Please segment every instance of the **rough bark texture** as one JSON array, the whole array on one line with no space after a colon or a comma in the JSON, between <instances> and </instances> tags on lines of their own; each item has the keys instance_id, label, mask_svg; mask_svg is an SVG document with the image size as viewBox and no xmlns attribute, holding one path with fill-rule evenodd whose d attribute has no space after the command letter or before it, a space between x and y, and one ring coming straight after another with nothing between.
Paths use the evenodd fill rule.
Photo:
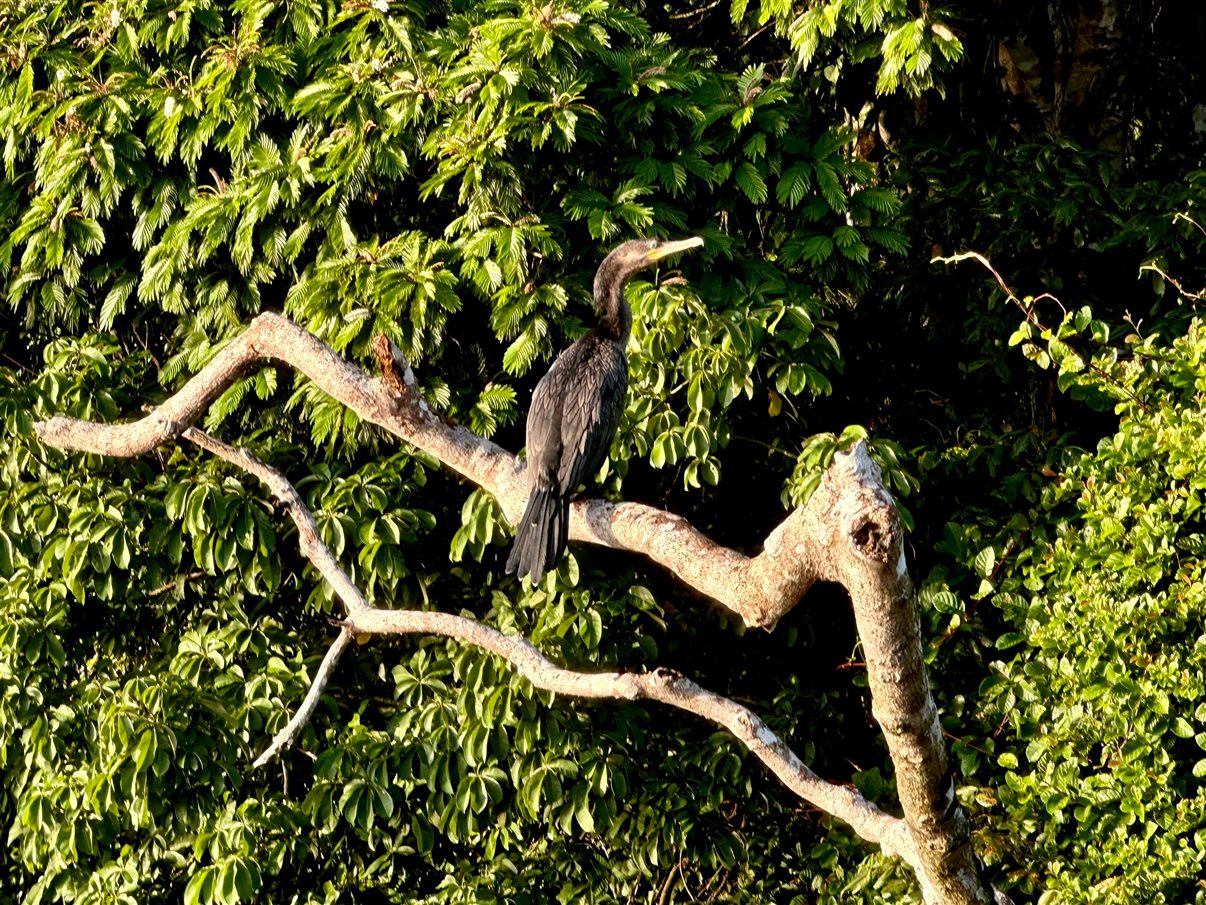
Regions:
<instances>
[{"instance_id":1,"label":"rough bark texture","mask_svg":"<svg viewBox=\"0 0 1206 905\"><path fill-rule=\"evenodd\" d=\"M358 635L426 633L451 637L502 657L535 686L575 697L658 701L725 726L797 796L850 824L862 837L903 858L916 872L927 902L956 905L991 901L969 842L968 821L956 802L939 723L924 667L913 590L906 568L897 510L863 444L838 456L808 503L788 516L767 538L762 553L752 558L718 546L677 515L635 504L582 500L572 505L570 538L641 552L741 616L751 626L772 627L817 579L839 582L850 591L868 670L875 716L884 731L895 769L904 820L885 814L850 787L827 782L816 775L749 709L708 691L675 672L659 669L646 674L578 672L556 665L524 638L510 637L470 619L446 613L372 609L320 539L312 517L285 476L243 451L226 446L190 426L229 384L264 360L286 362L361 416L422 449L495 495L512 521L522 509L527 489L522 465L505 450L437 417L422 401L413 374L384 338L376 344L384 379L374 381L303 330L279 315L265 314L153 414L130 424L103 425L58 418L36 425L41 440L59 448L122 456L139 455L181 436L262 479L297 524L302 551L334 589L346 608L346 618L298 713L255 763L262 764L297 737L349 640Z\"/></svg>"},{"instance_id":2,"label":"rough bark texture","mask_svg":"<svg viewBox=\"0 0 1206 905\"><path fill-rule=\"evenodd\" d=\"M969 820L957 803L937 710L931 694L925 667L913 586L908 574L898 513L891 497L885 489L878 467L868 457L849 456L835 462L834 468L849 469L849 480L861 489L845 498L858 501L847 509L842 501L835 503L834 546L845 545L851 554L842 558L842 582L849 590L868 674L873 714L883 731L896 772L897 789L904 815L924 869L918 873L928 902L988 904L990 895L971 845Z\"/></svg>"}]
</instances>

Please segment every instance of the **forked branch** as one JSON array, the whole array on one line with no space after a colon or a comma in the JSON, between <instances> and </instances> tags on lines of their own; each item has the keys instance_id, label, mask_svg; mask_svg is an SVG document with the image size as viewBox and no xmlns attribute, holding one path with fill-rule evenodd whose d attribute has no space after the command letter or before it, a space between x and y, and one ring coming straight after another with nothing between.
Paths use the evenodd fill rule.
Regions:
<instances>
[{"instance_id":1,"label":"forked branch","mask_svg":"<svg viewBox=\"0 0 1206 905\"><path fill-rule=\"evenodd\" d=\"M265 313L154 413L134 423L103 425L57 417L36 426L41 440L58 448L132 457L182 435L263 479L297 522L303 551L329 581L346 607L347 618L301 709L257 762L263 763L293 739L315 704L340 652L354 635L429 633L458 639L504 658L535 686L575 697L657 700L725 726L800 797L850 824L860 835L903 857L916 871L927 903L987 903L990 899L971 846L968 820L955 801L953 780L922 658L919 624L896 508L863 444L837 456L808 503L791 513L765 540L763 552L754 557L717 545L678 516L640 504L582 500L571 507L570 538L642 553L669 570L683 583L715 599L752 626L772 628L816 580L836 581L849 590L866 659L875 715L884 732L895 767L904 820L886 815L855 791L817 778L750 710L703 689L680 675L659 669L646 674L582 673L554 665L525 639L510 637L463 617L433 612L371 609L319 539L311 516L285 478L244 452L224 447L191 427L210 403L239 377L265 360L283 361L303 373L335 400L421 449L493 494L513 522L523 508L527 486L519 463L510 453L458 426L446 424L427 407L405 362L395 361L386 341L378 346L386 379L374 380L286 318Z\"/></svg>"},{"instance_id":2,"label":"forked branch","mask_svg":"<svg viewBox=\"0 0 1206 905\"><path fill-rule=\"evenodd\" d=\"M446 636L499 656L537 688L576 698L657 701L696 715L726 728L802 800L846 822L863 838L904 859L916 871L919 867L916 851L904 822L869 803L855 787L831 783L816 775L752 710L707 690L673 670L659 669L649 673L581 672L555 665L525 638L507 635L463 616L431 611L377 609L369 606L321 538L317 523L286 476L246 451L231 447L193 427L183 437L259 479L282 505L297 527L300 549L343 601L346 614L341 630L324 659L299 710L253 763L262 766L291 744L310 717L343 651L355 636L418 634Z\"/></svg>"},{"instance_id":3,"label":"forked branch","mask_svg":"<svg viewBox=\"0 0 1206 905\"><path fill-rule=\"evenodd\" d=\"M63 449L126 457L143 455L158 445L181 436L228 386L265 361L281 361L307 376L326 393L364 418L423 450L495 496L512 523L523 509L527 490L523 469L513 454L461 427L446 423L426 406L404 361L398 365L402 380L376 381L300 327L278 314L259 315L245 332L222 349L211 362L154 412L135 422L105 425L58 417L37 424L37 433L45 443ZM841 580L842 565L831 544L832 507L843 505L843 495L852 492L848 482L827 479L829 492L817 492L809 504L795 511L766 538L762 552L752 557L715 543L677 515L642 504L581 500L571 506L570 539L641 553L669 570L684 584L708 596L740 616L748 627L772 628L817 580Z\"/></svg>"}]
</instances>

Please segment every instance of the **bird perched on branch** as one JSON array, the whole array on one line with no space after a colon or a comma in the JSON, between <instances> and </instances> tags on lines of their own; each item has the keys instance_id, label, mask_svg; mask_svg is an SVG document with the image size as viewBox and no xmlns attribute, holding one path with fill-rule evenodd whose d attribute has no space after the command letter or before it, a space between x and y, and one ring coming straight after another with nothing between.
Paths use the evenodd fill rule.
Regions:
<instances>
[{"instance_id":1,"label":"bird perched on branch","mask_svg":"<svg viewBox=\"0 0 1206 905\"><path fill-rule=\"evenodd\" d=\"M679 241L631 240L617 247L603 260L594 279L593 296L600 319L598 325L560 354L534 390L526 427L528 498L505 570L531 576L534 583L555 565L567 545L570 497L579 484L602 466L623 410L627 384L626 345L633 319L623 289L632 275L675 253L701 246L704 240L696 237Z\"/></svg>"}]
</instances>

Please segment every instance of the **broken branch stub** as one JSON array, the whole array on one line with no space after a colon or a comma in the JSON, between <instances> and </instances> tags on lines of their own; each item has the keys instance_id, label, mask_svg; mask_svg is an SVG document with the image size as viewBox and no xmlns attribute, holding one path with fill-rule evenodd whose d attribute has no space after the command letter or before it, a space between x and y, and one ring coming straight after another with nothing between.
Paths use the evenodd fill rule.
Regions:
<instances>
[{"instance_id":1,"label":"broken branch stub","mask_svg":"<svg viewBox=\"0 0 1206 905\"><path fill-rule=\"evenodd\" d=\"M971 844L969 820L955 798L954 777L949 764L941 726L925 668L915 592L908 571L898 510L884 485L878 466L867 456L850 456L834 466L846 468L855 491L846 497L853 505L837 510L838 545L845 547L839 579L849 592L867 669L873 715L883 731L896 774L897 793L923 868L918 874L927 901L963 905L988 905L990 892Z\"/></svg>"}]
</instances>

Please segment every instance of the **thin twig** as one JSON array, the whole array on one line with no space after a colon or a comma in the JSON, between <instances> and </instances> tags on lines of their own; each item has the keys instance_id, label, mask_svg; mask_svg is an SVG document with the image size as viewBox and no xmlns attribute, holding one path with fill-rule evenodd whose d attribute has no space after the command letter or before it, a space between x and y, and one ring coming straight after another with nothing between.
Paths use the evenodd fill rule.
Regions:
<instances>
[{"instance_id":1,"label":"thin twig","mask_svg":"<svg viewBox=\"0 0 1206 905\"><path fill-rule=\"evenodd\" d=\"M1045 299L1054 301L1067 317L1067 310L1057 297L1049 293L1044 293L1032 299L1028 305L1018 298L989 260L982 254L973 251L960 253L950 256L939 256L931 259L931 263L956 263L969 259L976 260L990 272L1009 301L1016 305L1025 315L1027 322L1041 331L1052 335L1054 331L1037 318L1034 312L1037 302ZM1137 406L1150 414L1153 409L1136 395L1133 391L1092 361L1090 356L1081 356L1086 369L1125 395Z\"/></svg>"},{"instance_id":2,"label":"thin twig","mask_svg":"<svg viewBox=\"0 0 1206 905\"><path fill-rule=\"evenodd\" d=\"M1174 224L1180 220L1184 220L1189 223L1205 235L1206 235L1206 229L1194 219L1194 218L1183 212L1177 212L1173 217Z\"/></svg>"},{"instance_id":3,"label":"thin twig","mask_svg":"<svg viewBox=\"0 0 1206 905\"><path fill-rule=\"evenodd\" d=\"M1140 273L1147 271L1155 272L1178 291L1184 297L1198 301L1202 301L1206 296L1206 290L1197 293L1189 291L1182 286L1180 282L1168 274L1155 263L1151 262L1140 266Z\"/></svg>"},{"instance_id":4,"label":"thin twig","mask_svg":"<svg viewBox=\"0 0 1206 905\"><path fill-rule=\"evenodd\" d=\"M297 736L308 722L341 656L355 636L344 626L324 657L306 695L294 716L287 723L273 738L271 744L253 761L253 767L258 768L263 766L283 749L292 745Z\"/></svg>"},{"instance_id":5,"label":"thin twig","mask_svg":"<svg viewBox=\"0 0 1206 905\"><path fill-rule=\"evenodd\" d=\"M668 870L664 880L660 888L657 900L657 905L666 905L668 898L675 876L675 868L677 865Z\"/></svg>"},{"instance_id":6,"label":"thin twig","mask_svg":"<svg viewBox=\"0 0 1206 905\"><path fill-rule=\"evenodd\" d=\"M712 0L712 2L706 4L683 12L670 14L669 18L672 20L681 20L700 17L721 4L722 0Z\"/></svg>"},{"instance_id":7,"label":"thin twig","mask_svg":"<svg viewBox=\"0 0 1206 905\"><path fill-rule=\"evenodd\" d=\"M300 549L346 605L347 617L324 659L299 710L254 763L258 768L292 742L310 717L340 655L354 636L429 634L456 639L502 657L534 686L561 694L585 698L625 700L646 699L661 702L725 726L786 785L801 798L851 824L860 835L901 856L916 869L916 853L903 821L885 814L850 787L827 782L808 768L750 709L705 689L674 671L660 670L645 674L609 672L585 673L556 666L525 638L510 636L463 616L431 611L385 610L370 607L320 537L317 524L297 491L284 475L246 450L231 447L197 428L187 428L183 437L259 479L285 508L297 527Z\"/></svg>"},{"instance_id":8,"label":"thin twig","mask_svg":"<svg viewBox=\"0 0 1206 905\"><path fill-rule=\"evenodd\" d=\"M182 579L185 582L192 581L205 576L207 574L203 571L195 571L185 575L164 583L147 592L148 597L155 597L175 588Z\"/></svg>"},{"instance_id":9,"label":"thin twig","mask_svg":"<svg viewBox=\"0 0 1206 905\"><path fill-rule=\"evenodd\" d=\"M965 747L978 752L988 757L994 757L993 753L983 748L979 747L944 729L943 734L944 737L956 742Z\"/></svg>"}]
</instances>

